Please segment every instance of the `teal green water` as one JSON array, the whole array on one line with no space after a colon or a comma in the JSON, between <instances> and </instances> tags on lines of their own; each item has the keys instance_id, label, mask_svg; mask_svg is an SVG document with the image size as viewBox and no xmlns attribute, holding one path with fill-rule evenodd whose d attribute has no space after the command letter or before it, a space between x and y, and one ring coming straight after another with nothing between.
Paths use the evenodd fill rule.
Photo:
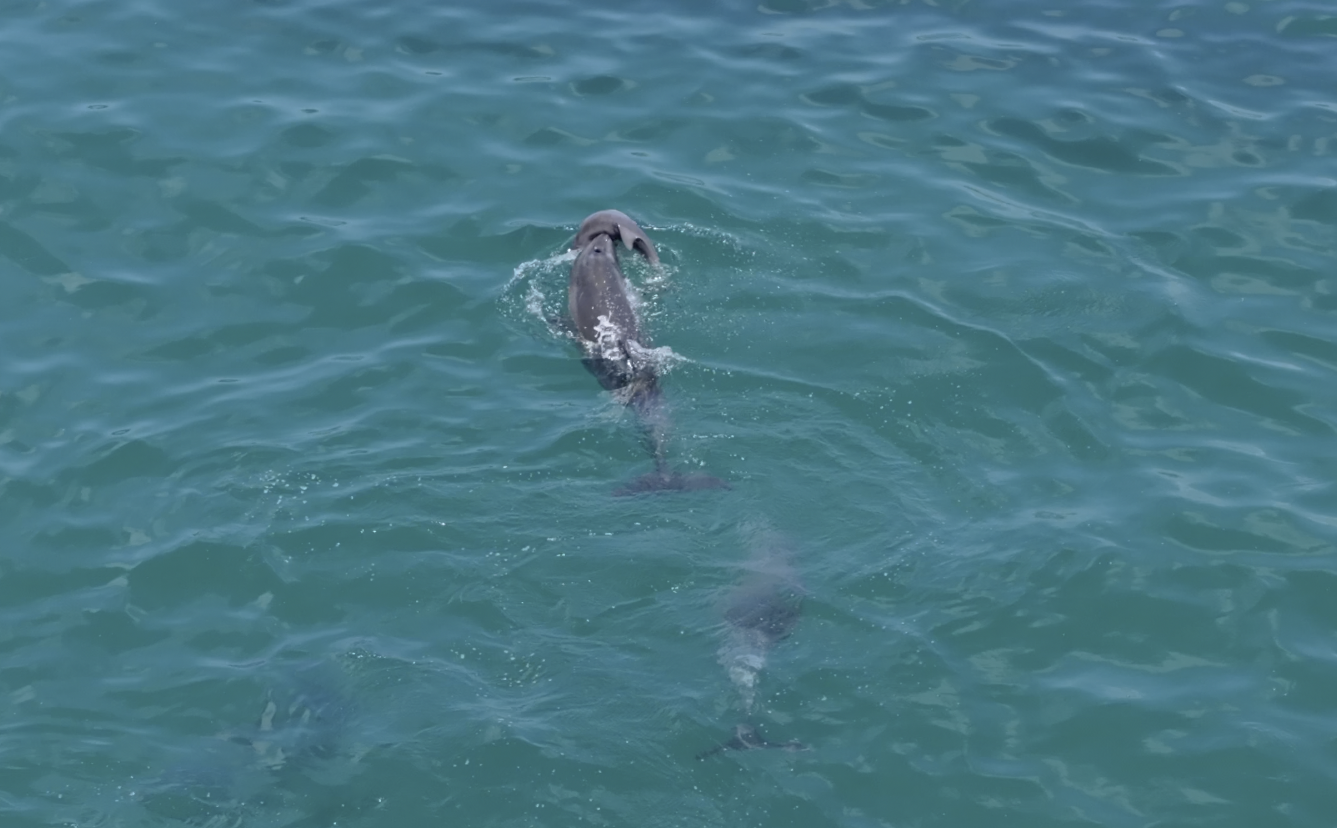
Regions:
<instances>
[{"instance_id":1,"label":"teal green water","mask_svg":"<svg viewBox=\"0 0 1337 828\"><path fill-rule=\"evenodd\" d=\"M1326 2L1071 3L764 0L759 4L452 4L61 2L0 4L0 601L0 824L7 826L622 826L1331 826L1337 799L1337 14ZM619 499L611 492L651 468L632 417L599 387L546 317L563 309L569 241L583 216L606 207L630 212L662 250L662 273L623 257L666 365L674 466L727 478L732 489ZM724 620L751 575L781 559L806 593L799 623L764 656L751 706L726 671L738 642ZM710 751L743 723L796 750Z\"/></svg>"}]
</instances>

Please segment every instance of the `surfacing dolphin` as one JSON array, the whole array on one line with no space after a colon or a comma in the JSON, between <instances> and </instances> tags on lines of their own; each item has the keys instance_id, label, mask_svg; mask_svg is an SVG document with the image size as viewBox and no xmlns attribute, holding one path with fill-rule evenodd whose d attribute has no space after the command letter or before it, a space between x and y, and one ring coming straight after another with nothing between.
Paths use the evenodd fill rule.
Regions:
<instances>
[{"instance_id":1,"label":"surfacing dolphin","mask_svg":"<svg viewBox=\"0 0 1337 828\"><path fill-rule=\"evenodd\" d=\"M790 553L783 543L768 532L757 545L757 551L745 566L745 574L724 603L725 639L718 652L718 659L739 692L744 714L750 718L754 708L759 675L766 663L767 654L779 642L789 637L800 620L804 591L790 561ZM697 756L700 760L731 749L779 748L794 751L808 749L801 742L775 742L767 740L752 725L739 724L732 738Z\"/></svg>"},{"instance_id":2,"label":"surfacing dolphin","mask_svg":"<svg viewBox=\"0 0 1337 828\"><path fill-rule=\"evenodd\" d=\"M664 453L670 425L659 382L659 378L629 292L629 285L620 268L615 245L619 241L642 254L653 265L659 265L659 256L646 234L631 218L616 210L604 210L586 217L578 231L571 248L579 251L571 270L568 293L568 310L571 328L586 354L582 362L606 390L612 391L638 415L647 446L655 462L655 470L616 490L618 495L728 487L725 482L709 475L687 475L670 470Z\"/></svg>"}]
</instances>

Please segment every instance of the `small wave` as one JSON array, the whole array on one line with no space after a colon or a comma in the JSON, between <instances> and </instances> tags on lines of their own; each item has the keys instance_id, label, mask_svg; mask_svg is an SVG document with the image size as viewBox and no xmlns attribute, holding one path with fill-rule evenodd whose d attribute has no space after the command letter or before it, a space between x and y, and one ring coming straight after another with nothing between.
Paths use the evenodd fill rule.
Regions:
<instances>
[{"instance_id":1,"label":"small wave","mask_svg":"<svg viewBox=\"0 0 1337 828\"><path fill-rule=\"evenodd\" d=\"M548 257L525 261L514 268L512 276L505 287L509 290L518 283L525 282L533 279L535 274L549 270L555 266L569 262L574 262L577 254L575 250L563 250Z\"/></svg>"},{"instance_id":2,"label":"small wave","mask_svg":"<svg viewBox=\"0 0 1337 828\"><path fill-rule=\"evenodd\" d=\"M500 303L504 314L537 335L545 334L553 338L570 338L558 321L566 317L565 286L568 270L566 265L575 259L575 251L563 250L547 257L528 260L516 266L511 277L505 285ZM540 328L535 328L535 322L539 323Z\"/></svg>"}]
</instances>

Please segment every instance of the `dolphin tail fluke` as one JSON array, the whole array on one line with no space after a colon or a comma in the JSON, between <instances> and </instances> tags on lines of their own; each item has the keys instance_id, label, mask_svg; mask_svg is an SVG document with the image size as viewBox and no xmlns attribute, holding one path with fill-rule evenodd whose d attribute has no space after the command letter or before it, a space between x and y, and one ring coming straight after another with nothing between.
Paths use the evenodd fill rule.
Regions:
<instances>
[{"instance_id":1,"label":"dolphin tail fluke","mask_svg":"<svg viewBox=\"0 0 1337 828\"><path fill-rule=\"evenodd\" d=\"M744 724L740 724L735 727L733 736L724 742L697 755L696 760L703 760L728 750L780 749L792 752L809 750L808 746L798 741L776 742L768 740L754 727Z\"/></svg>"},{"instance_id":2,"label":"dolphin tail fluke","mask_svg":"<svg viewBox=\"0 0 1337 828\"><path fill-rule=\"evenodd\" d=\"M707 474L691 475L674 472L662 468L637 478L614 491L615 496L626 496L672 492L693 491L707 489L728 489L732 487L725 481Z\"/></svg>"}]
</instances>

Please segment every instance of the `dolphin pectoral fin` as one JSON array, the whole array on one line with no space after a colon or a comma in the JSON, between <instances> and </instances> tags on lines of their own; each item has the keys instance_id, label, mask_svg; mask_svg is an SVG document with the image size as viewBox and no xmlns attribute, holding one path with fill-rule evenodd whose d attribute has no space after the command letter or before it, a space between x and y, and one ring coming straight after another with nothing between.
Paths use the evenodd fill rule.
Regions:
<instances>
[{"instance_id":1,"label":"dolphin pectoral fin","mask_svg":"<svg viewBox=\"0 0 1337 828\"><path fill-rule=\"evenodd\" d=\"M581 361L584 366L596 379L604 390L615 391L627 385L627 372L624 366L616 361L597 357L584 357Z\"/></svg>"},{"instance_id":2,"label":"dolphin pectoral fin","mask_svg":"<svg viewBox=\"0 0 1337 828\"><path fill-rule=\"evenodd\" d=\"M568 316L552 314L545 315L545 320L551 331L570 338L578 338L578 330L575 324Z\"/></svg>"},{"instance_id":3,"label":"dolphin pectoral fin","mask_svg":"<svg viewBox=\"0 0 1337 828\"><path fill-rule=\"evenodd\" d=\"M657 470L633 480L614 491L614 496L624 496L710 489L730 489L728 482L709 475L686 475L665 470Z\"/></svg>"},{"instance_id":4,"label":"dolphin pectoral fin","mask_svg":"<svg viewBox=\"0 0 1337 828\"><path fill-rule=\"evenodd\" d=\"M740 724L735 727L733 736L724 742L695 756L697 760L703 760L728 750L779 749L795 752L809 750L808 746L800 742L792 740L787 742L775 742L768 740L754 727L744 724Z\"/></svg>"}]
</instances>

